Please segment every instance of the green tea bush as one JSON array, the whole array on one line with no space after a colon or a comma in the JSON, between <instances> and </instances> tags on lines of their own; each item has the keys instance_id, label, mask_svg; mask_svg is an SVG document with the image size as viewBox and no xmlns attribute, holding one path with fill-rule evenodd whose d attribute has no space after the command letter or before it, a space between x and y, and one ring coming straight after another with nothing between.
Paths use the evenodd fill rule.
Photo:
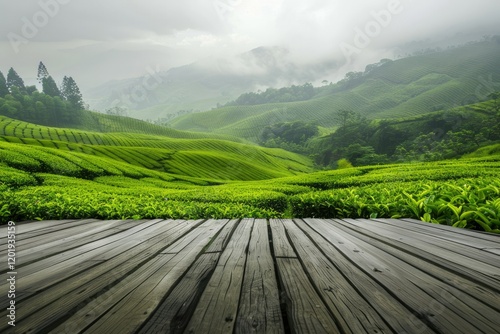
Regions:
<instances>
[{"instance_id":1,"label":"green tea bush","mask_svg":"<svg viewBox=\"0 0 500 334\"><path fill-rule=\"evenodd\" d=\"M34 186L38 184L38 182L35 177L25 172L12 168L0 165L0 185L7 186L6 190L7 188L18 188L24 186Z\"/></svg>"},{"instance_id":2,"label":"green tea bush","mask_svg":"<svg viewBox=\"0 0 500 334\"><path fill-rule=\"evenodd\" d=\"M500 195L500 180L491 178L453 180L445 182L425 181L379 184L368 186L309 193L293 196L290 200L293 217L344 218L414 218L433 223L450 225L494 232L500 232L500 210L498 199Z\"/></svg>"}]
</instances>

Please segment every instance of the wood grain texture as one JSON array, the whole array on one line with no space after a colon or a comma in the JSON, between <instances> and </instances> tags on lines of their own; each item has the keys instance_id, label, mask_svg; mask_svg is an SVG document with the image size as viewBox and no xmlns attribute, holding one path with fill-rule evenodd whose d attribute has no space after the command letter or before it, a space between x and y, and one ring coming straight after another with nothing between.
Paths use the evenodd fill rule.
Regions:
<instances>
[{"instance_id":1,"label":"wood grain texture","mask_svg":"<svg viewBox=\"0 0 500 334\"><path fill-rule=\"evenodd\" d=\"M221 256L214 272L202 295L193 315L187 327L187 333L232 333L235 325L240 297L247 255L247 249L254 221L250 219L244 219L238 225L230 241Z\"/></svg>"},{"instance_id":2,"label":"wood grain texture","mask_svg":"<svg viewBox=\"0 0 500 334\"><path fill-rule=\"evenodd\" d=\"M301 220L295 220L296 224L302 229L307 232L314 241L320 251L327 257L349 282L356 291L371 305L390 327L396 333L430 333L434 332L421 320L416 317L400 300L396 298L388 291L378 281L374 280L362 270L351 262L349 258L344 256L337 246L342 244L343 241L331 242L330 238L317 229L319 224L316 220L306 220L307 224ZM330 293L339 291L330 285L328 289ZM363 314L357 314L358 318Z\"/></svg>"},{"instance_id":3,"label":"wood grain texture","mask_svg":"<svg viewBox=\"0 0 500 334\"><path fill-rule=\"evenodd\" d=\"M137 331L172 288L191 266L202 251L208 244L211 238L217 234L221 228L225 225L226 221L207 221L155 257L151 259L152 265L147 268L140 268L131 275L134 279L126 283L121 282L115 286L121 293L118 298L114 297L108 298L112 300L120 300L109 308L109 304L105 306L107 308L105 314L95 321L85 332L90 333L129 333ZM104 314L102 310L95 313Z\"/></svg>"},{"instance_id":4,"label":"wood grain texture","mask_svg":"<svg viewBox=\"0 0 500 334\"><path fill-rule=\"evenodd\" d=\"M236 322L235 333L282 333L284 330L280 307L279 295L275 270L273 260L270 251L267 220L256 220L254 224L248 248L246 265L237 319Z\"/></svg>"},{"instance_id":5,"label":"wood grain texture","mask_svg":"<svg viewBox=\"0 0 500 334\"><path fill-rule=\"evenodd\" d=\"M413 257L423 259L430 262L435 266L441 267L445 268L480 284L486 286L495 291L500 293L500 271L492 266L449 251L432 244L428 244L424 241L418 241L406 236L405 232L395 231L380 224L373 224L375 223L362 219L360 220L347 219L343 220L349 224L348 229L352 230L354 226L366 231L370 231L372 236L387 243L394 249L398 249L402 251L409 252ZM343 222L336 219L335 222ZM500 262L500 259L496 262Z\"/></svg>"},{"instance_id":6,"label":"wood grain texture","mask_svg":"<svg viewBox=\"0 0 500 334\"><path fill-rule=\"evenodd\" d=\"M334 316L343 333L392 333L392 331L380 316L375 308L365 300L363 294L357 291L335 266L335 263L329 260L313 242L318 238L318 234L311 230L302 231L295 223L290 220L284 222L286 230L296 250L298 255L312 282L316 290L320 292L322 298ZM369 285L371 282L361 282L361 285Z\"/></svg>"},{"instance_id":7,"label":"wood grain texture","mask_svg":"<svg viewBox=\"0 0 500 334\"><path fill-rule=\"evenodd\" d=\"M330 334L341 333L336 323L334 318L310 282L298 258L277 258L276 260L279 271L279 278L282 284L284 296L282 298L286 299L287 313L290 327L297 333L326 333Z\"/></svg>"},{"instance_id":8,"label":"wood grain texture","mask_svg":"<svg viewBox=\"0 0 500 334\"><path fill-rule=\"evenodd\" d=\"M297 256L286 235L282 220L270 219L270 225L272 233L272 239L274 254L275 258L296 258Z\"/></svg>"},{"instance_id":9,"label":"wood grain texture","mask_svg":"<svg viewBox=\"0 0 500 334\"><path fill-rule=\"evenodd\" d=\"M30 331L48 326L62 318L68 318L86 305L97 299L102 299L102 295L118 282L124 279L138 267L152 256L177 240L190 231L198 222L181 221L179 222L163 224L163 230L155 230L150 239L144 235L137 239L142 241L134 247L127 247L127 243L123 244L125 250L104 262L100 262L89 270L85 270L72 277L62 276L59 282L52 284L49 288L34 295L34 292L28 293L23 300L15 299L18 306L17 316L24 321L17 325L15 329ZM137 242L132 235L128 235L132 242ZM8 327L0 327L0 331ZM4 310L1 315L7 315Z\"/></svg>"},{"instance_id":10,"label":"wood grain texture","mask_svg":"<svg viewBox=\"0 0 500 334\"><path fill-rule=\"evenodd\" d=\"M491 332L500 327L499 320L489 318L498 312L491 311L487 314L476 310L481 307L481 303L473 298L419 270L399 259L378 248L374 247L354 236L347 230L340 228L334 223L321 220L317 220L313 223L321 233L329 238L331 242L334 242L343 255L348 258L366 273L394 294L416 314L427 321L434 329L444 332L451 329L455 333L471 333L479 330L486 333ZM466 321L469 316L475 321Z\"/></svg>"},{"instance_id":11,"label":"wood grain texture","mask_svg":"<svg viewBox=\"0 0 500 334\"><path fill-rule=\"evenodd\" d=\"M220 256L236 226L237 220L232 220L227 222L220 232L211 241L209 246L204 252L196 261L187 273L151 316L141 329L139 333L183 333L210 278L216 266Z\"/></svg>"},{"instance_id":12,"label":"wood grain texture","mask_svg":"<svg viewBox=\"0 0 500 334\"><path fill-rule=\"evenodd\" d=\"M0 323L0 333L289 333L475 333L497 333L500 326L500 236L402 219L277 219L197 220L101 221L92 219L22 223L18 231L20 242L16 288L16 327L11 327L5 322ZM8 305L7 295L1 294L0 303ZM6 308L0 310L0 316L6 320ZM7 289L7 281L1 281L0 288ZM7 241L3 234L0 243Z\"/></svg>"}]
</instances>

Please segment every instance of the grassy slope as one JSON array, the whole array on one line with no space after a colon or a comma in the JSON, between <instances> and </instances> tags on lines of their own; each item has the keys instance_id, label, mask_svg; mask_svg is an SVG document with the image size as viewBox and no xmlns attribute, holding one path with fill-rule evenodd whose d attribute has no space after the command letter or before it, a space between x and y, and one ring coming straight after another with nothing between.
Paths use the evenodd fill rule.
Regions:
<instances>
[{"instance_id":1,"label":"grassy slope","mask_svg":"<svg viewBox=\"0 0 500 334\"><path fill-rule=\"evenodd\" d=\"M63 159L75 165L72 160L84 159L87 163L100 166L112 166L116 163L179 176L195 177L212 180L256 180L287 176L311 171L311 163L307 158L281 150L261 148L257 146L216 139L181 139L135 133L101 133L78 130L43 127L28 123L10 119L5 117L0 117L0 140L7 143L1 143L0 159L4 164L15 167L10 151L32 156L43 166L35 170L40 172L45 171L44 166L48 165L51 157L64 155ZM174 130L173 135L190 136ZM71 166L68 170L78 170L79 167ZM81 172L70 173L70 175L79 176ZM195 134L194 138L201 137L201 134ZM46 154L42 157L37 157L42 153Z\"/></svg>"},{"instance_id":2,"label":"grassy slope","mask_svg":"<svg viewBox=\"0 0 500 334\"><path fill-rule=\"evenodd\" d=\"M496 155L500 155L500 144L496 144L492 145L486 146L480 148L474 152L471 153L464 156L464 158L475 158L486 157Z\"/></svg>"},{"instance_id":3,"label":"grassy slope","mask_svg":"<svg viewBox=\"0 0 500 334\"><path fill-rule=\"evenodd\" d=\"M482 94L493 87L480 86L492 78L493 82L500 77L500 45L496 42L484 42L441 52L407 58L388 63L370 72L359 85L345 91L337 85L327 88L313 100L290 103L226 107L202 113L192 114L178 118L172 124L175 129L214 132L243 137L254 141L263 127L269 124L295 120L316 121L323 126L332 127L336 125L333 115L338 109L351 109L371 119L394 118L407 117L456 106L458 101L466 104L475 98L476 91L479 87Z\"/></svg>"},{"instance_id":4,"label":"grassy slope","mask_svg":"<svg viewBox=\"0 0 500 334\"><path fill-rule=\"evenodd\" d=\"M97 131L105 133L117 132L126 133L134 133L152 135L164 136L172 138L205 139L207 138L233 141L238 142L245 142L242 139L237 137L212 133L205 133L182 131L177 130L163 126L152 124L148 122L129 117L110 115L88 111L83 111L79 124L73 127L76 129L93 132Z\"/></svg>"}]
</instances>

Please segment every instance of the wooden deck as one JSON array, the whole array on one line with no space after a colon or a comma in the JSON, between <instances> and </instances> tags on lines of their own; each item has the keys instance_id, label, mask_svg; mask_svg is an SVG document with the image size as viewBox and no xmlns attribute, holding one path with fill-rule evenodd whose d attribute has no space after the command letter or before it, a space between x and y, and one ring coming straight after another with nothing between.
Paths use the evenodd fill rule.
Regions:
<instances>
[{"instance_id":1,"label":"wooden deck","mask_svg":"<svg viewBox=\"0 0 500 334\"><path fill-rule=\"evenodd\" d=\"M16 239L16 327L7 325L7 282L2 278L2 310L0 332L37 333L287 333L500 333L500 236L421 223L413 220L316 220L243 220L176 221L164 220L140 221L46 221L18 225ZM6 226L2 226L0 238L2 263L7 264Z\"/></svg>"}]
</instances>

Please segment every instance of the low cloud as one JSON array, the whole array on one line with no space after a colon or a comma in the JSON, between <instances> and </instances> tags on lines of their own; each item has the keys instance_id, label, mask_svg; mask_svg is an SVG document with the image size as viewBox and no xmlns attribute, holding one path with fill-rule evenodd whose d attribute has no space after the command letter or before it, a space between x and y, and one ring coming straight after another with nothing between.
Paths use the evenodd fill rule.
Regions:
<instances>
[{"instance_id":1,"label":"low cloud","mask_svg":"<svg viewBox=\"0 0 500 334\"><path fill-rule=\"evenodd\" d=\"M262 46L282 48L287 53L280 56L285 62L285 67L291 64L309 69L321 69L332 81L349 70L362 70L366 64L384 58L411 51L412 47L462 42L485 35L500 34L498 23L500 4L497 0L456 1L448 0L429 1L402 0L348 1L314 0L306 2L297 0L269 0L265 2L252 0L193 0L170 2L160 0L132 1L35 0L13 1L0 0L2 16L0 23L0 46L3 51L0 68L4 73L11 65L29 80L34 78L38 61L43 60L55 75L71 75L85 87L91 87L106 81L141 75L148 66L168 68L211 58L227 59ZM228 64L227 69L245 71L260 70L264 67L253 64L245 68L236 57L235 64ZM22 39L13 42L13 36L18 36Z\"/></svg>"}]
</instances>

